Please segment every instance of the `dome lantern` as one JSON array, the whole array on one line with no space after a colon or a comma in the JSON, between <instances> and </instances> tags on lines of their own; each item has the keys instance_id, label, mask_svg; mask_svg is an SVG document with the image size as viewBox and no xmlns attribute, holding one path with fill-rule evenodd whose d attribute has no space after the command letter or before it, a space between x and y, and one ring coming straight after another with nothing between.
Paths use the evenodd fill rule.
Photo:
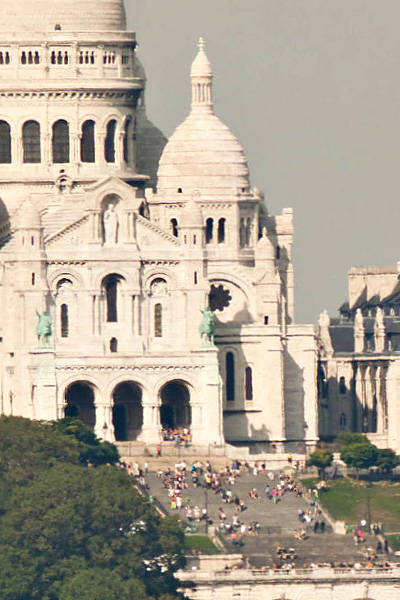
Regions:
<instances>
[{"instance_id":1,"label":"dome lantern","mask_svg":"<svg viewBox=\"0 0 400 600\"><path fill-rule=\"evenodd\" d=\"M213 75L211 65L204 49L204 41L201 36L198 43L198 52L192 64L191 71L192 95L192 99L191 108L192 112L213 112L212 97L212 79Z\"/></svg>"},{"instance_id":2,"label":"dome lantern","mask_svg":"<svg viewBox=\"0 0 400 600\"><path fill-rule=\"evenodd\" d=\"M198 191L203 198L238 198L240 194L249 192L250 186L248 165L243 149L235 136L218 118L213 111L211 87L212 83L212 69L204 50L204 42L200 37L198 53L191 66L192 101L190 114L171 136L161 155L158 172L158 193L174 196L179 193L189 194Z\"/></svg>"}]
</instances>

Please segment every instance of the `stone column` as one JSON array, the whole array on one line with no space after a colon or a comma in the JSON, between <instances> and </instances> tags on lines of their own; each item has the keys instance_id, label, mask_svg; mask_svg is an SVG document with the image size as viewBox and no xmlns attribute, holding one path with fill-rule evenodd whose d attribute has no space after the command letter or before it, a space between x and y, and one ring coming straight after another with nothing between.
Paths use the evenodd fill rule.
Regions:
<instances>
[{"instance_id":1,"label":"stone column","mask_svg":"<svg viewBox=\"0 0 400 600\"><path fill-rule=\"evenodd\" d=\"M95 432L98 437L104 441L113 442L115 441L114 430L112 419L112 408L111 404L101 400L95 402Z\"/></svg>"},{"instance_id":2,"label":"stone column","mask_svg":"<svg viewBox=\"0 0 400 600\"><path fill-rule=\"evenodd\" d=\"M367 415L368 419L367 422L367 432L372 432L373 404L373 394L371 376L372 378L372 370L370 366L365 370L365 378L364 382L365 390L365 407L367 407Z\"/></svg>"},{"instance_id":3,"label":"stone column","mask_svg":"<svg viewBox=\"0 0 400 600\"><path fill-rule=\"evenodd\" d=\"M381 380L382 374L382 368L380 365L375 372L375 391L377 402L377 433L383 433L384 428L383 415L382 390Z\"/></svg>"},{"instance_id":4,"label":"stone column","mask_svg":"<svg viewBox=\"0 0 400 600\"><path fill-rule=\"evenodd\" d=\"M145 400L143 403L143 422L141 440L146 444L157 444L162 440L159 413L159 407L157 402L153 400Z\"/></svg>"},{"instance_id":5,"label":"stone column","mask_svg":"<svg viewBox=\"0 0 400 600\"><path fill-rule=\"evenodd\" d=\"M120 168L124 163L123 149L124 141L124 132L120 132L119 134L116 134L117 143L115 148L116 152L116 163Z\"/></svg>"},{"instance_id":6,"label":"stone column","mask_svg":"<svg viewBox=\"0 0 400 600\"><path fill-rule=\"evenodd\" d=\"M355 397L356 413L356 417L354 425L355 425L356 431L360 432L363 430L362 423L362 418L363 396L363 384L361 371L360 364L358 364L355 379Z\"/></svg>"},{"instance_id":7,"label":"stone column","mask_svg":"<svg viewBox=\"0 0 400 600\"><path fill-rule=\"evenodd\" d=\"M70 151L70 163L71 163L75 166L77 166L80 161L79 158L79 134L80 133L75 130L71 130L70 133L70 140L71 144Z\"/></svg>"}]
</instances>

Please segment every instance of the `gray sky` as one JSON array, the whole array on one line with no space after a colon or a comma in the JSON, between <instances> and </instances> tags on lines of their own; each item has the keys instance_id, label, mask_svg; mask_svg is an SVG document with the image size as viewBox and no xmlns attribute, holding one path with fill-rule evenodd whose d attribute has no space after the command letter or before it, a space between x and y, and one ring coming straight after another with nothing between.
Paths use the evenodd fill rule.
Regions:
<instances>
[{"instance_id":1,"label":"gray sky","mask_svg":"<svg viewBox=\"0 0 400 600\"><path fill-rule=\"evenodd\" d=\"M205 38L207 53L214 70L214 101L217 114L239 139L248 158L252 185L264 191L269 211L275 215L288 205L294 209L295 233L293 254L296 286L296 321L315 322L324 307L335 317L338 306L347 298L347 271L352 266L391 266L399 260L398 245L400 182L399 178L400 110L400 2L396 0L215 0L125 0L129 27L137 33L141 57L148 79L146 98L149 118L169 136L188 114L190 98L189 72L200 34Z\"/></svg>"}]
</instances>

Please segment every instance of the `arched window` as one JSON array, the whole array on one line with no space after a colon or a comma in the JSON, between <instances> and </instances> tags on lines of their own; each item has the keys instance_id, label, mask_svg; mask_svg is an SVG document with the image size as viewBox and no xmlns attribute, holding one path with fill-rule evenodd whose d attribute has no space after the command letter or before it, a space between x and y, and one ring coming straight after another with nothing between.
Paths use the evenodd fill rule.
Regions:
<instances>
[{"instance_id":1,"label":"arched window","mask_svg":"<svg viewBox=\"0 0 400 600\"><path fill-rule=\"evenodd\" d=\"M218 224L218 243L224 243L225 241L225 225L226 219L224 218L220 218Z\"/></svg>"},{"instance_id":2,"label":"arched window","mask_svg":"<svg viewBox=\"0 0 400 600\"><path fill-rule=\"evenodd\" d=\"M346 384L345 377L341 376L339 382L339 390L340 394L345 394L346 392Z\"/></svg>"},{"instance_id":3,"label":"arched window","mask_svg":"<svg viewBox=\"0 0 400 600\"><path fill-rule=\"evenodd\" d=\"M118 342L117 338L113 337L110 340L109 346L111 354L112 353L116 353L118 350Z\"/></svg>"},{"instance_id":4,"label":"arched window","mask_svg":"<svg viewBox=\"0 0 400 600\"><path fill-rule=\"evenodd\" d=\"M226 401L235 401L235 374L234 355L231 351L226 354Z\"/></svg>"},{"instance_id":5,"label":"arched window","mask_svg":"<svg viewBox=\"0 0 400 600\"><path fill-rule=\"evenodd\" d=\"M342 430L346 429L347 421L347 417L345 413L341 413L340 418L340 427Z\"/></svg>"},{"instance_id":6,"label":"arched window","mask_svg":"<svg viewBox=\"0 0 400 600\"><path fill-rule=\"evenodd\" d=\"M23 163L40 163L41 161L40 127L39 123L35 121L31 120L26 122L23 126L22 132L23 146Z\"/></svg>"},{"instance_id":7,"label":"arched window","mask_svg":"<svg viewBox=\"0 0 400 600\"><path fill-rule=\"evenodd\" d=\"M123 156L125 164L130 162L130 153L129 134L131 122L131 119L127 119L124 130L123 147Z\"/></svg>"},{"instance_id":8,"label":"arched window","mask_svg":"<svg viewBox=\"0 0 400 600\"><path fill-rule=\"evenodd\" d=\"M171 232L173 236L178 237L178 223L177 219L173 218L170 222L171 228Z\"/></svg>"},{"instance_id":9,"label":"arched window","mask_svg":"<svg viewBox=\"0 0 400 600\"><path fill-rule=\"evenodd\" d=\"M95 124L93 120L88 120L83 123L82 128L81 144L80 147L81 161L87 163L95 163Z\"/></svg>"},{"instance_id":10,"label":"arched window","mask_svg":"<svg viewBox=\"0 0 400 600\"><path fill-rule=\"evenodd\" d=\"M206 244L210 243L212 241L213 237L213 220L212 218L208 218L206 221Z\"/></svg>"},{"instance_id":11,"label":"arched window","mask_svg":"<svg viewBox=\"0 0 400 600\"><path fill-rule=\"evenodd\" d=\"M249 401L253 400L253 390L252 375L252 371L251 367L247 366L245 370L245 397L247 401Z\"/></svg>"},{"instance_id":12,"label":"arched window","mask_svg":"<svg viewBox=\"0 0 400 600\"><path fill-rule=\"evenodd\" d=\"M61 337L66 339L69 335L69 322L68 309L68 305L66 304L62 304L61 307Z\"/></svg>"},{"instance_id":13,"label":"arched window","mask_svg":"<svg viewBox=\"0 0 400 600\"><path fill-rule=\"evenodd\" d=\"M155 337L162 337L162 305L158 302L154 307L154 331Z\"/></svg>"},{"instance_id":14,"label":"arched window","mask_svg":"<svg viewBox=\"0 0 400 600\"><path fill-rule=\"evenodd\" d=\"M11 129L9 124L4 121L0 121L0 163L5 164L11 164Z\"/></svg>"},{"instance_id":15,"label":"arched window","mask_svg":"<svg viewBox=\"0 0 400 600\"><path fill-rule=\"evenodd\" d=\"M118 320L117 303L118 305L118 284L120 280L120 276L115 274L111 274L106 277L103 284L105 292L106 300L106 318L107 322L117 322Z\"/></svg>"},{"instance_id":16,"label":"arched window","mask_svg":"<svg viewBox=\"0 0 400 600\"><path fill-rule=\"evenodd\" d=\"M107 163L115 163L115 140L116 124L116 120L112 120L108 122L106 130L105 147L104 149L105 153L105 159Z\"/></svg>"},{"instance_id":17,"label":"arched window","mask_svg":"<svg viewBox=\"0 0 400 600\"><path fill-rule=\"evenodd\" d=\"M69 139L69 127L68 123L64 120L58 120L53 124L52 133L52 151L53 163L68 163L69 161L70 144Z\"/></svg>"},{"instance_id":18,"label":"arched window","mask_svg":"<svg viewBox=\"0 0 400 600\"><path fill-rule=\"evenodd\" d=\"M280 259L280 252L281 250L279 245L277 245L276 248L276 259Z\"/></svg>"}]
</instances>

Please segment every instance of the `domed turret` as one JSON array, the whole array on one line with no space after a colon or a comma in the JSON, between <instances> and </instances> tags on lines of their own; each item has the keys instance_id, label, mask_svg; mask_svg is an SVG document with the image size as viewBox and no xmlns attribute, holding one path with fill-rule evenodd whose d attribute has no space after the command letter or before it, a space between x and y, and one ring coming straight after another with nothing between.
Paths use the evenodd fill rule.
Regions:
<instances>
[{"instance_id":1,"label":"domed turret","mask_svg":"<svg viewBox=\"0 0 400 600\"><path fill-rule=\"evenodd\" d=\"M29 199L26 199L20 207L16 216L16 227L19 229L37 229L41 227L41 221L39 213L36 207L32 203Z\"/></svg>"},{"instance_id":2,"label":"domed turret","mask_svg":"<svg viewBox=\"0 0 400 600\"><path fill-rule=\"evenodd\" d=\"M203 219L202 213L200 208L196 202L193 196L191 196L182 211L181 218L181 227L198 228L202 229L204 224Z\"/></svg>"},{"instance_id":3,"label":"domed turret","mask_svg":"<svg viewBox=\"0 0 400 600\"><path fill-rule=\"evenodd\" d=\"M126 29L126 21L123 0L34 0L16 0L12 2L5 0L0 0L0 12L2 16L0 22L0 32L53 32L57 30L73 32L108 31L120 31Z\"/></svg>"},{"instance_id":4,"label":"domed turret","mask_svg":"<svg viewBox=\"0 0 400 600\"><path fill-rule=\"evenodd\" d=\"M212 100L212 72L210 63L204 51L204 41L200 39L198 53L191 67L192 95L191 113L187 118L176 130L165 147L160 162L158 173L158 191L169 195L176 194L180 190L187 195L197 190L205 197L221 196L225 198L249 191L249 173L246 158L242 148L235 136L229 130L214 114Z\"/></svg>"},{"instance_id":5,"label":"domed turret","mask_svg":"<svg viewBox=\"0 0 400 600\"><path fill-rule=\"evenodd\" d=\"M195 81L193 82L193 79L200 78L212 78L213 74L211 64L204 50L204 41L202 37L200 37L198 45L199 50L192 64L191 69L191 75L192 81L194 84L198 83Z\"/></svg>"},{"instance_id":6,"label":"domed turret","mask_svg":"<svg viewBox=\"0 0 400 600\"><path fill-rule=\"evenodd\" d=\"M273 264L275 263L275 249L272 243L267 234L266 228L264 226L261 237L258 241L255 248L255 253L256 261L260 261L267 262Z\"/></svg>"}]
</instances>

